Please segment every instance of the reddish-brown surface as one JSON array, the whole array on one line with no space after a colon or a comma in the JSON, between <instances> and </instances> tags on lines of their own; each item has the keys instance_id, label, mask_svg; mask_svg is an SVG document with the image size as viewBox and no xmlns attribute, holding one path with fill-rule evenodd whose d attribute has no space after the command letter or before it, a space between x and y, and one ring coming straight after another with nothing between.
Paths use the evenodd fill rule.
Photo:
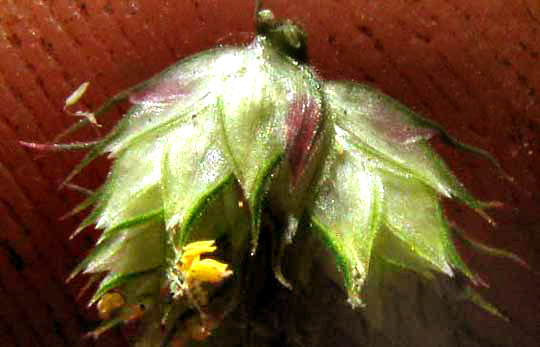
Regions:
<instances>
[{"instance_id":1,"label":"reddish-brown surface","mask_svg":"<svg viewBox=\"0 0 540 347\"><path fill-rule=\"evenodd\" d=\"M123 88L145 79L186 55L223 43L247 42L253 30L251 1L91 0L6 0L0 2L0 343L4 346L109 346L124 345L119 335L109 334L97 343L80 338L96 318L87 313L82 302L76 299L78 284L64 285L65 276L90 246L92 240L83 236L68 242L68 237L79 219L57 220L82 197L72 192L56 190L58 185L81 155L70 153L37 153L21 147L17 140L47 142L75 119L61 112L64 100L82 81L92 81L91 87L84 99L87 106L93 107ZM503 179L490 165L469 154L459 153L436 144L468 187L482 200L499 200L506 206L491 213L499 225L493 229L474 214L459 206L449 206L447 214L476 238L519 254L537 271L540 267L540 77L540 6L536 0L415 0L376 1L360 0L290 1L276 0L265 2L280 17L288 17L302 24L308 33L311 62L322 76L329 79L352 79L370 83L448 128L451 134L466 142L489 150L515 180L514 185ZM466 253L470 262L493 287L482 292L505 310L520 329L513 329L471 307L470 317L491 334L515 333L517 346L522 334L529 335L528 342L540 338L540 276L509 262ZM87 169L75 182L95 188L106 173L102 162ZM85 131L80 138L94 136L93 131Z\"/></svg>"}]
</instances>

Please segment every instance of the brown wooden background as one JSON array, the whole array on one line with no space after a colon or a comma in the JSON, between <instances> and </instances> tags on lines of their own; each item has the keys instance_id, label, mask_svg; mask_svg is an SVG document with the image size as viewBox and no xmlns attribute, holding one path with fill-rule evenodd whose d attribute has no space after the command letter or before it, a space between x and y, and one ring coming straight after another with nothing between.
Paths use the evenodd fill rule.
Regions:
<instances>
[{"instance_id":1,"label":"brown wooden background","mask_svg":"<svg viewBox=\"0 0 540 347\"><path fill-rule=\"evenodd\" d=\"M322 77L330 79L352 79L373 84L416 110L446 126L453 135L466 142L489 150L515 179L515 184L508 183L488 164L471 155L456 152L435 143L467 186L481 199L502 201L506 206L491 213L500 226L492 228L474 214L457 205L448 205L448 215L479 240L508 249L522 256L537 272L529 271L503 260L465 254L471 263L493 287L482 292L487 298L501 306L514 321L512 328L470 306L470 317L489 334L510 334L519 346L540 339L540 182L540 0L396 0L388 1L346 0L296 1L276 0L265 2L280 17L288 17L302 24L308 32L311 61ZM85 99L86 106L93 107L121 89L145 79L186 55L223 43L247 42L252 35L253 3L245 0L0 0L0 346L119 346L125 344L118 333L109 334L96 343L80 338L95 321L95 316L85 310L84 302L76 299L79 283L64 285L65 276L91 245L92 234L68 242L68 236L80 219L57 220L82 198L77 193L57 190L58 185L81 155L70 153L37 153L19 146L18 140L46 142L75 120L62 112L63 101L81 82L89 80L92 84ZM106 163L102 161L86 170L75 182L95 188L106 174ZM94 131L85 131L79 138L95 136ZM104 125L111 126L114 114Z\"/></svg>"}]
</instances>

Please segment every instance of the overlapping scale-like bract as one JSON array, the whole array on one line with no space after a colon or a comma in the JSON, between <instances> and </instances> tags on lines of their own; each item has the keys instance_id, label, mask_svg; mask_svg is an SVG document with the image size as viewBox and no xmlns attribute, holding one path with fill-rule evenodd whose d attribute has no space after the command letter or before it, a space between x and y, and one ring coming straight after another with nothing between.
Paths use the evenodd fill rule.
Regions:
<instances>
[{"instance_id":1,"label":"overlapping scale-like bract","mask_svg":"<svg viewBox=\"0 0 540 347\"><path fill-rule=\"evenodd\" d=\"M460 259L451 239L451 235L440 204L440 196L455 197L472 207L477 208L480 204L465 191L463 187L441 160L429 147L427 140L437 133L437 129L426 126L420 118L397 102L369 87L348 82L330 82L325 85L324 94L328 115L333 124L334 137L319 182L315 185L317 193L311 211L311 220L323 239L327 240L337 256L347 284L351 303L357 305L364 304L361 298L361 289L367 277L371 257L378 256L391 263L425 274L434 271L453 276L455 268L475 280L473 275Z\"/></svg>"}]
</instances>

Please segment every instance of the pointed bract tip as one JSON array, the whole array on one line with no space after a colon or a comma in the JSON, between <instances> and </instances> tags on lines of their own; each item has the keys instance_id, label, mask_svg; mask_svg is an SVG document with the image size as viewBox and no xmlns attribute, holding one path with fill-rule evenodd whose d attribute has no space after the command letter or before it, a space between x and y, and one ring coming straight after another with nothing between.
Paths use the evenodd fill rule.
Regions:
<instances>
[{"instance_id":1,"label":"pointed bract tip","mask_svg":"<svg viewBox=\"0 0 540 347\"><path fill-rule=\"evenodd\" d=\"M485 299L477 292L469 286L467 286L464 291L463 296L468 300L477 305L481 308L495 316L507 322L511 320L504 314L495 306Z\"/></svg>"},{"instance_id":2,"label":"pointed bract tip","mask_svg":"<svg viewBox=\"0 0 540 347\"><path fill-rule=\"evenodd\" d=\"M500 177L501 177L506 181L513 185L517 184L515 178L503 169L501 165L497 163L497 165L493 165L499 172Z\"/></svg>"},{"instance_id":3,"label":"pointed bract tip","mask_svg":"<svg viewBox=\"0 0 540 347\"><path fill-rule=\"evenodd\" d=\"M67 284L73 280L79 273L81 271L77 270L72 272L71 272L67 278L66 277L65 283Z\"/></svg>"},{"instance_id":4,"label":"pointed bract tip","mask_svg":"<svg viewBox=\"0 0 540 347\"><path fill-rule=\"evenodd\" d=\"M61 221L65 220L83 211L90 206L86 206L86 208L79 208L79 206L76 207L78 208L75 208L67 212L59 217L58 220ZM70 188L69 185L66 185L67 188Z\"/></svg>"},{"instance_id":5,"label":"pointed bract tip","mask_svg":"<svg viewBox=\"0 0 540 347\"><path fill-rule=\"evenodd\" d=\"M45 145L44 144L34 143L35 142L18 141L20 145L21 145L28 148L37 149L43 149L41 148Z\"/></svg>"},{"instance_id":6,"label":"pointed bract tip","mask_svg":"<svg viewBox=\"0 0 540 347\"><path fill-rule=\"evenodd\" d=\"M274 275L277 281L286 288L292 291L293 287L291 283L286 279L282 272L281 267L281 266L274 268Z\"/></svg>"},{"instance_id":7,"label":"pointed bract tip","mask_svg":"<svg viewBox=\"0 0 540 347\"><path fill-rule=\"evenodd\" d=\"M452 230L466 245L474 249L479 252L486 254L490 256L505 258L510 260L525 268L531 270L530 266L527 262L517 255L511 252L506 250L488 246L469 237L461 230L457 227L453 227Z\"/></svg>"},{"instance_id":8,"label":"pointed bract tip","mask_svg":"<svg viewBox=\"0 0 540 347\"><path fill-rule=\"evenodd\" d=\"M94 282L93 276L79 291L76 297L77 300L80 300L87 291L95 281Z\"/></svg>"},{"instance_id":9,"label":"pointed bract tip","mask_svg":"<svg viewBox=\"0 0 540 347\"><path fill-rule=\"evenodd\" d=\"M59 217L58 216L58 221L63 221L70 217L74 215L75 214L71 211L69 212L68 212L64 214ZM70 241L72 239L73 239L73 234L69 236Z\"/></svg>"},{"instance_id":10,"label":"pointed bract tip","mask_svg":"<svg viewBox=\"0 0 540 347\"><path fill-rule=\"evenodd\" d=\"M98 141L84 142L62 143L64 144L50 143L37 143L33 142L19 141L19 144L25 147L41 151L69 151L86 150L91 148L100 142Z\"/></svg>"},{"instance_id":11,"label":"pointed bract tip","mask_svg":"<svg viewBox=\"0 0 540 347\"><path fill-rule=\"evenodd\" d=\"M62 150L57 146L59 145L44 143L37 143L33 142L19 141L19 144L23 146L24 147L41 151L57 151Z\"/></svg>"},{"instance_id":12,"label":"pointed bract tip","mask_svg":"<svg viewBox=\"0 0 540 347\"><path fill-rule=\"evenodd\" d=\"M77 103L84 94L85 94L90 83L91 82L87 81L83 83L71 94L71 95L66 98L64 108L65 109Z\"/></svg>"},{"instance_id":13,"label":"pointed bract tip","mask_svg":"<svg viewBox=\"0 0 540 347\"><path fill-rule=\"evenodd\" d=\"M75 230L69 237L70 240L74 239L77 236L85 229L90 225L81 224L83 225L78 226Z\"/></svg>"},{"instance_id":14,"label":"pointed bract tip","mask_svg":"<svg viewBox=\"0 0 540 347\"><path fill-rule=\"evenodd\" d=\"M472 278L471 277L471 281L475 286L479 287L490 288L490 286L488 282L483 279L477 274L474 274Z\"/></svg>"},{"instance_id":15,"label":"pointed bract tip","mask_svg":"<svg viewBox=\"0 0 540 347\"><path fill-rule=\"evenodd\" d=\"M480 202L481 206L486 209L497 208L502 208L506 206L503 202L494 200L495 201L484 201Z\"/></svg>"},{"instance_id":16,"label":"pointed bract tip","mask_svg":"<svg viewBox=\"0 0 540 347\"><path fill-rule=\"evenodd\" d=\"M484 210L480 208L475 208L477 209L474 209L476 213L484 219L489 224L494 227L498 226L497 225L497 224Z\"/></svg>"}]
</instances>

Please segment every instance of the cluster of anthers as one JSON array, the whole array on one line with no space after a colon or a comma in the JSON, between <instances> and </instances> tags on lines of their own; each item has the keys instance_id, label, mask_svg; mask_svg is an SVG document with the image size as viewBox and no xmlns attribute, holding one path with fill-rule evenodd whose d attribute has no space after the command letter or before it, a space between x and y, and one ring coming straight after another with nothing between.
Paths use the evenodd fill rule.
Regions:
<instances>
[{"instance_id":1,"label":"cluster of anthers","mask_svg":"<svg viewBox=\"0 0 540 347\"><path fill-rule=\"evenodd\" d=\"M207 240L203 241L198 241L190 243L183 247L181 259L175 266L183 279L180 285L181 291L172 290L174 296L178 296L184 294L188 296L190 303L202 312L201 307L208 305L208 292L202 287L205 283L217 285L221 283L226 278L233 274L233 271L228 269L228 264L209 258L200 259L202 255L216 251L217 247L214 240Z\"/></svg>"}]
</instances>

